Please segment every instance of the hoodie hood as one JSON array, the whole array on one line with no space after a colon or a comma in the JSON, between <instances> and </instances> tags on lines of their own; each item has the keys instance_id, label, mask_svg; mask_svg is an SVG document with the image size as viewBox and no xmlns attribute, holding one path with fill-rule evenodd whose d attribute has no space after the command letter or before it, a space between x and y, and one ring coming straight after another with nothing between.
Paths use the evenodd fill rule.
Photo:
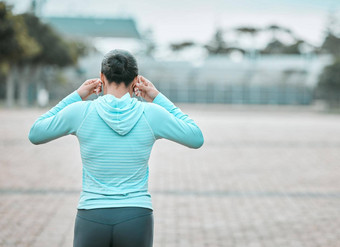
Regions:
<instances>
[{"instance_id":1,"label":"hoodie hood","mask_svg":"<svg viewBox=\"0 0 340 247\"><path fill-rule=\"evenodd\" d=\"M98 98L94 101L95 107L99 115L106 123L109 126L116 132L120 135L124 135L128 134L135 125L140 118L143 113L144 105L135 98L131 98L129 93L126 93L123 97L117 98L111 94L107 94Z\"/></svg>"}]
</instances>

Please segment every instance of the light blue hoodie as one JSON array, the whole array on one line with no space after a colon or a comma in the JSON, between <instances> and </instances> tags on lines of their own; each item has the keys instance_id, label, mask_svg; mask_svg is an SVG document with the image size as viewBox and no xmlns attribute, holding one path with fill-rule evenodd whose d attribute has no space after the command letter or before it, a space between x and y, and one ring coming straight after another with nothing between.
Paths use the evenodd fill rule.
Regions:
<instances>
[{"instance_id":1,"label":"light blue hoodie","mask_svg":"<svg viewBox=\"0 0 340 247\"><path fill-rule=\"evenodd\" d=\"M171 140L192 148L198 148L203 145L203 137L200 129L188 115L184 114L171 102L163 94L159 93L152 103L141 102L134 98L130 97L129 92L121 98L117 98L109 94L100 97L92 101L82 101L76 90L60 102L56 106L36 120L29 133L29 139L34 144L41 144L69 134L77 136L79 142L83 167L83 182L78 209L85 209L134 206L152 209L151 197L148 191L148 179L149 171L148 162L153 144L157 139L164 138Z\"/></svg>"}]
</instances>

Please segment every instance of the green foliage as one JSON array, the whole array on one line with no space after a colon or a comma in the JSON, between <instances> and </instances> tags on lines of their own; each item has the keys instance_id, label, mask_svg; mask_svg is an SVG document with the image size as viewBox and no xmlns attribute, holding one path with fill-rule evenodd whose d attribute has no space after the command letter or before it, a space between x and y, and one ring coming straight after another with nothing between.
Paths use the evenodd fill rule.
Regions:
<instances>
[{"instance_id":1,"label":"green foliage","mask_svg":"<svg viewBox=\"0 0 340 247\"><path fill-rule=\"evenodd\" d=\"M6 76L9 71L10 67L9 69L9 64L5 62L0 62L0 76Z\"/></svg>"},{"instance_id":2,"label":"green foliage","mask_svg":"<svg viewBox=\"0 0 340 247\"><path fill-rule=\"evenodd\" d=\"M60 67L71 65L76 63L78 57L78 53L75 49L73 45L71 45L60 37L50 26L41 22L39 18L31 14L22 14L21 16L24 20L27 26L28 34L36 40L41 47L41 52L35 56L28 59L24 59L19 62L24 63L30 63L44 65L56 65Z\"/></svg>"},{"instance_id":3,"label":"green foliage","mask_svg":"<svg viewBox=\"0 0 340 247\"><path fill-rule=\"evenodd\" d=\"M304 44L304 41L295 39L296 38L290 29L276 25L271 25L265 28L258 28L250 26L243 26L232 29L235 33L250 36L254 39L256 35L265 32L272 32L272 39L263 50L260 50L260 53L265 54L301 54L300 47L301 44ZM253 46L250 50L246 51L239 47L231 46L223 39L223 35L226 30L218 29L214 35L213 40L204 46L210 54L227 54L235 50L240 51L245 54L246 53L250 53L256 51L256 47ZM292 45L287 45L283 43L276 37L278 33L283 33L290 36L295 41Z\"/></svg>"},{"instance_id":4,"label":"green foliage","mask_svg":"<svg viewBox=\"0 0 340 247\"><path fill-rule=\"evenodd\" d=\"M258 28L247 26L243 26L245 27L239 27L235 29L237 32L245 34L249 34L254 35L256 34L260 31L262 31Z\"/></svg>"},{"instance_id":5,"label":"green foliage","mask_svg":"<svg viewBox=\"0 0 340 247\"><path fill-rule=\"evenodd\" d=\"M331 106L339 106L340 100L340 58L338 58L334 63L324 68L323 72L320 76L317 91L319 93L320 97L324 99L329 102Z\"/></svg>"},{"instance_id":6,"label":"green foliage","mask_svg":"<svg viewBox=\"0 0 340 247\"><path fill-rule=\"evenodd\" d=\"M68 48L71 58L73 62L73 64L76 64L78 59L80 56L84 56L88 54L89 49L87 45L85 43L77 41L71 40L69 41L64 41L66 45Z\"/></svg>"},{"instance_id":7,"label":"green foliage","mask_svg":"<svg viewBox=\"0 0 340 247\"><path fill-rule=\"evenodd\" d=\"M286 45L281 42L278 40L274 40L268 44L261 52L263 54L301 54L301 52L299 46L301 45L305 42L300 40L291 45Z\"/></svg>"},{"instance_id":8,"label":"green foliage","mask_svg":"<svg viewBox=\"0 0 340 247\"><path fill-rule=\"evenodd\" d=\"M340 59L337 59L333 64L326 67L320 77L319 84L320 89L321 89L324 91L338 91L340 94Z\"/></svg>"},{"instance_id":9,"label":"green foliage","mask_svg":"<svg viewBox=\"0 0 340 247\"><path fill-rule=\"evenodd\" d=\"M322 46L321 49L335 56L340 56L340 37L338 37L335 35L331 33L328 33Z\"/></svg>"},{"instance_id":10,"label":"green foliage","mask_svg":"<svg viewBox=\"0 0 340 247\"><path fill-rule=\"evenodd\" d=\"M193 47L195 44L194 42L190 41L185 41L183 42L170 44L170 49L171 47L172 51L179 51L189 47Z\"/></svg>"},{"instance_id":11,"label":"green foliage","mask_svg":"<svg viewBox=\"0 0 340 247\"><path fill-rule=\"evenodd\" d=\"M219 54L225 54L229 53L229 51L227 43L224 41L223 36L223 30L219 29L217 29L210 43L204 46L210 54L214 55Z\"/></svg>"},{"instance_id":12,"label":"green foliage","mask_svg":"<svg viewBox=\"0 0 340 247\"><path fill-rule=\"evenodd\" d=\"M283 50L285 46L283 43L278 40L273 40L272 42L268 43L266 47L261 52L261 53L266 54L278 54L282 53Z\"/></svg>"},{"instance_id":13,"label":"green foliage","mask_svg":"<svg viewBox=\"0 0 340 247\"><path fill-rule=\"evenodd\" d=\"M41 65L55 65L61 67L75 64L77 61L79 56L86 54L87 48L85 44L73 41L67 41L58 34L48 25L44 23L38 18L31 14L13 15L10 7L5 2L1 1L0 4L0 67L2 72L7 71L8 69L8 64L15 64L22 66L26 64Z\"/></svg>"},{"instance_id":14,"label":"green foliage","mask_svg":"<svg viewBox=\"0 0 340 247\"><path fill-rule=\"evenodd\" d=\"M28 34L24 20L19 16L13 16L10 6L9 8L4 2L0 2L0 63L11 63L23 58L27 59L34 56L40 52L40 47L38 43Z\"/></svg>"}]
</instances>

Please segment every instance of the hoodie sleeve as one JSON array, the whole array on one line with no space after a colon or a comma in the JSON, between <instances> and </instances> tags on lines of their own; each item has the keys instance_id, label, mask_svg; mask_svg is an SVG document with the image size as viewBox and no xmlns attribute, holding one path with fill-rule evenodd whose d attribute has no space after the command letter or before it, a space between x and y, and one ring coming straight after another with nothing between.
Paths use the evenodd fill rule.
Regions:
<instances>
[{"instance_id":1,"label":"hoodie sleeve","mask_svg":"<svg viewBox=\"0 0 340 247\"><path fill-rule=\"evenodd\" d=\"M33 125L30 130L29 135L29 140L34 144L40 144L45 143L63 136L70 134L74 134L77 130L80 124L82 119L80 115L81 103L75 103L83 100L75 90L74 92L67 96L54 107L49 111L38 118Z\"/></svg>"},{"instance_id":2,"label":"hoodie sleeve","mask_svg":"<svg viewBox=\"0 0 340 247\"><path fill-rule=\"evenodd\" d=\"M156 139L165 138L176 142L191 148L198 148L202 146L204 141L202 133L199 127L195 123L189 116L185 114L178 108L166 97L163 94L159 93L154 100L153 103L149 104L149 111L146 112L146 116Z\"/></svg>"}]
</instances>

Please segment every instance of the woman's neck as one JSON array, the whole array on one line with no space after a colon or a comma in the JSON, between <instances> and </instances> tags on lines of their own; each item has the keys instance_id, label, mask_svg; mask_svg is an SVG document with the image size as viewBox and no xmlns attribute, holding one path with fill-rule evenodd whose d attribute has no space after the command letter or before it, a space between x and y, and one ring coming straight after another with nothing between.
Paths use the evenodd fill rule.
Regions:
<instances>
[{"instance_id":1,"label":"woman's neck","mask_svg":"<svg viewBox=\"0 0 340 247\"><path fill-rule=\"evenodd\" d=\"M107 87L106 94L110 94L116 97L116 98L120 98L124 96L125 94L129 92L131 96L131 94L129 88L126 87L124 83L121 83L118 85L113 82L113 83L107 85Z\"/></svg>"}]
</instances>

